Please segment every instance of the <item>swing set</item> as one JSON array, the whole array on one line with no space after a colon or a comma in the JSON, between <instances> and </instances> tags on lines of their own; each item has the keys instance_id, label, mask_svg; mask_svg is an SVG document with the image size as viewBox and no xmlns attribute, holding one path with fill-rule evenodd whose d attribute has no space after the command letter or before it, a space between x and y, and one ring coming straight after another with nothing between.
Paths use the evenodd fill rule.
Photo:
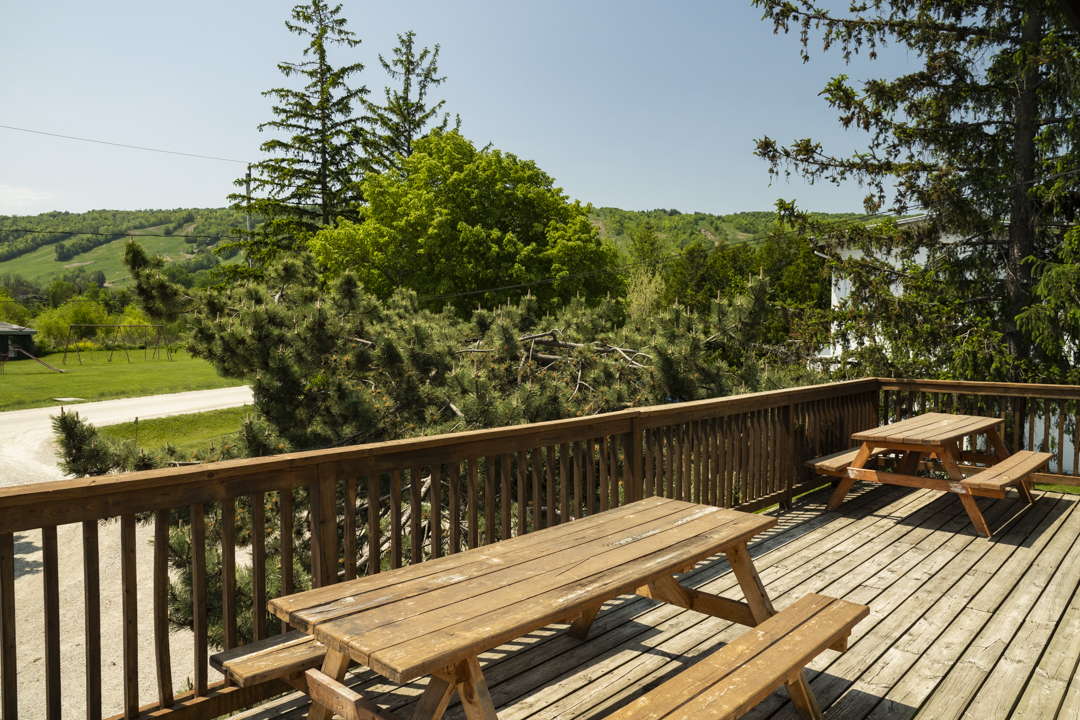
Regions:
<instances>
[{"instance_id":1,"label":"swing set","mask_svg":"<svg viewBox=\"0 0 1080 720\"><path fill-rule=\"evenodd\" d=\"M150 344L148 341L143 343L144 355L144 360L159 358L163 329L163 325L93 324L69 324L69 330L62 363L66 365L66 360L71 342L72 329L77 328L115 328L115 332L109 334L105 340L108 362L112 362L114 352L118 345L122 344L128 363L131 363L130 355L128 351L128 334L123 331L128 329L134 330L141 329L144 340L148 340L150 329L156 329L154 351L150 358L147 357L147 349ZM74 348L81 366L82 360L78 340L77 338ZM88 351L92 361L92 344ZM168 357L171 361L171 352ZM166 347L166 353L170 349Z\"/></svg>"}]
</instances>

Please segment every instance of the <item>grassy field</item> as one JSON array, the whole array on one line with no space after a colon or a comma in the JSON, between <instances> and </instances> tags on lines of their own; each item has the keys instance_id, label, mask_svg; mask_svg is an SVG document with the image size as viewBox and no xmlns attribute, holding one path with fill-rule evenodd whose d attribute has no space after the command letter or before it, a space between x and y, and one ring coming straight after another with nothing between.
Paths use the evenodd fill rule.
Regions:
<instances>
[{"instance_id":1,"label":"grassy field","mask_svg":"<svg viewBox=\"0 0 1080 720\"><path fill-rule=\"evenodd\" d=\"M167 442L183 451L192 451L206 447L213 441L220 448L222 436L235 436L247 415L253 411L252 406L239 407L139 421L137 442L139 447L155 450L162 448ZM136 431L134 422L98 427L99 434L118 440L136 440Z\"/></svg>"},{"instance_id":2,"label":"grassy field","mask_svg":"<svg viewBox=\"0 0 1080 720\"><path fill-rule=\"evenodd\" d=\"M47 284L55 276L70 268L80 266L91 272L101 270L105 275L107 283L113 287L126 287L131 280L123 260L124 248L127 241L126 236L76 256L66 261L57 261L54 246L46 245L29 254L0 263L0 274L8 273L19 274L38 283ZM168 237L157 237L163 232L164 226L135 230L131 233L151 256L161 255L174 262L186 259L188 253L193 253L194 246L184 242L183 236L179 234ZM238 255L222 264L238 262L243 256Z\"/></svg>"},{"instance_id":3,"label":"grassy field","mask_svg":"<svg viewBox=\"0 0 1080 720\"><path fill-rule=\"evenodd\" d=\"M51 365L68 371L63 373L54 372L31 360L26 359L5 363L5 375L0 375L0 411L6 411L57 405L59 397L76 397L91 401L238 386L244 382L219 377L211 365L204 360L192 358L185 353L173 353L173 360L144 360L142 350L130 352L132 363L128 363L122 351L115 353L112 362L108 362L106 352L93 352L93 360L84 351L82 365L70 352L66 366L61 364L63 352L41 357Z\"/></svg>"}]
</instances>

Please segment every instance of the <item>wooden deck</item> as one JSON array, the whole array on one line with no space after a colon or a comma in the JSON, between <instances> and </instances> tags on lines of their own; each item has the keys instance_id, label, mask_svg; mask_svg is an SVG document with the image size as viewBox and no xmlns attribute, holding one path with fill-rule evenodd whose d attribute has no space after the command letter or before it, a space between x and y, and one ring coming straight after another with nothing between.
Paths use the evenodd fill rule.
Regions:
<instances>
[{"instance_id":1,"label":"wooden deck","mask_svg":"<svg viewBox=\"0 0 1080 720\"><path fill-rule=\"evenodd\" d=\"M977 537L956 494L888 486L860 487L837 512L823 512L827 494L819 494L780 517L779 525L750 546L751 554L778 609L811 591L869 604L872 614L855 628L847 654L826 651L806 671L828 718L1080 718L1080 595L1076 594L1080 578L1080 497L1041 492L1032 507L1015 498L979 502L996 535L990 541ZM598 719L742 633L741 627L642 598L623 597L605 606L586 641L572 640L560 625L543 629L480 657L501 720ZM359 667L345 681L363 694L407 718L424 681L398 687ZM737 598L738 587L724 559L703 562L687 576L689 584ZM295 693L235 717L251 719L302 718L307 714L307 699ZM782 688L747 715L751 718L796 718ZM447 716L457 719L464 717L456 699Z\"/></svg>"}]
</instances>

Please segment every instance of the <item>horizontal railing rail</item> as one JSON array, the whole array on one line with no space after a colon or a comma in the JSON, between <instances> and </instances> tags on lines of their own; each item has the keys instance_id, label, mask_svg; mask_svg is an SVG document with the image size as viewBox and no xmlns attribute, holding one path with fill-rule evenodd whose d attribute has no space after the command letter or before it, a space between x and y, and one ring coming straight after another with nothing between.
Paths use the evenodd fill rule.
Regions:
<instances>
[{"instance_id":1,"label":"horizontal railing rail","mask_svg":"<svg viewBox=\"0 0 1080 720\"><path fill-rule=\"evenodd\" d=\"M1013 386L868 379L629 410L587 417L350 447L0 489L0 689L4 719L18 715L17 649L20 637L38 630L15 624L15 536L22 533L41 532L45 696L47 716L59 717L63 696L62 644L59 601L58 529L81 540L84 593L81 608L64 607L64 614L82 612L86 717L95 720L115 711L118 717L215 717L291 689L282 682L245 690L210 680L207 659L213 622L218 645L228 649L247 637L258 641L276 629L265 608L270 597L439 557L564 522L655 495L753 511L791 499L826 482L804 466L805 460L852 446L850 434L922 409L979 409L1041 419L1048 411L1055 419L1041 437L1062 436L1065 413L1074 413L1080 390L1038 385L1030 397ZM177 580L177 547L185 550L191 581L192 666L173 667L169 582ZM102 634L121 639L122 698L102 698ZM122 586L120 627L102 627L102 568L112 583L114 571ZM119 518L119 567L104 566L100 549L101 522ZM153 525L153 567L149 580L138 575L138 528ZM140 667L139 608L148 608L153 632L153 665ZM239 535L250 550L250 591L237 589ZM988 403L987 397L1017 398L1025 405ZM180 691L173 676L189 677L191 688Z\"/></svg>"}]
</instances>

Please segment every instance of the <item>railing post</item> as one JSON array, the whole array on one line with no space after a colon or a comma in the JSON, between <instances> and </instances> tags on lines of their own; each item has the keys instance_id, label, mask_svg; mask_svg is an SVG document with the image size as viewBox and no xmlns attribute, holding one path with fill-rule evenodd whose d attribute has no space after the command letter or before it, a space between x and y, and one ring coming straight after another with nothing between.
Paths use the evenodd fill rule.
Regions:
<instances>
[{"instance_id":1,"label":"railing post","mask_svg":"<svg viewBox=\"0 0 1080 720\"><path fill-rule=\"evenodd\" d=\"M309 486L310 499L309 499L312 522L312 583L315 588L337 583L337 541L336 484L336 466L332 463L320 463L316 469L316 482Z\"/></svg>"},{"instance_id":2,"label":"railing post","mask_svg":"<svg viewBox=\"0 0 1080 720\"><path fill-rule=\"evenodd\" d=\"M798 471L795 461L794 436L794 416L793 399L789 399L788 405L781 409L780 423L784 429L785 435L782 447L786 458L782 458L781 467L787 467L787 481L783 497L780 503L781 511L790 511L793 502L794 488L798 479Z\"/></svg>"}]
</instances>

